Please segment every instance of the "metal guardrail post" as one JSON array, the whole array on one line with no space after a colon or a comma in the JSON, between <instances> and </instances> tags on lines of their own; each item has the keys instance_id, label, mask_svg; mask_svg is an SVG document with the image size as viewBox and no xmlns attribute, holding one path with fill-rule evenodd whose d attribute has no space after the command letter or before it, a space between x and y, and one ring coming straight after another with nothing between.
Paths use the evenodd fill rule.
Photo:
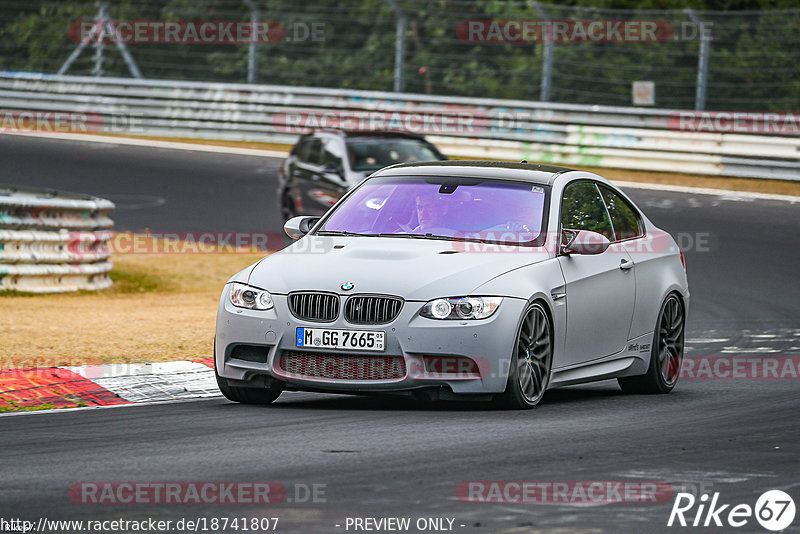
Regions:
<instances>
[{"instance_id":1,"label":"metal guardrail post","mask_svg":"<svg viewBox=\"0 0 800 534\"><path fill-rule=\"evenodd\" d=\"M554 36L551 31L544 32L544 43L540 99L540 100L546 102L550 101L552 73L553 51L553 46ZM530 5L536 10L537 14L541 19L546 21L551 19L539 2L531 2Z\"/></svg>"},{"instance_id":2,"label":"metal guardrail post","mask_svg":"<svg viewBox=\"0 0 800 534\"><path fill-rule=\"evenodd\" d=\"M709 65L710 45L711 37L706 32L702 21L690 7L684 10L693 23L697 25L700 38L700 47L699 51L695 103L695 110L700 111L705 110L706 103L707 85Z\"/></svg>"},{"instance_id":3,"label":"metal guardrail post","mask_svg":"<svg viewBox=\"0 0 800 534\"><path fill-rule=\"evenodd\" d=\"M248 52L248 62L247 83L256 83L257 79L258 61L257 52L257 43L254 37L251 37ZM250 18L252 26L251 31L251 36L256 36L255 25L259 22L260 16L260 12L257 6L253 0L243 0L250 10Z\"/></svg>"},{"instance_id":4,"label":"metal guardrail post","mask_svg":"<svg viewBox=\"0 0 800 534\"><path fill-rule=\"evenodd\" d=\"M59 69L57 73L59 76L65 74L92 39L97 38L96 42L92 44L95 48L95 53L94 57L95 63L92 72L94 76L101 77L103 74L103 67L105 43L102 42L103 23L109 22L108 6L107 2L98 2L98 12L95 18L96 23L90 34L86 36L65 61ZM115 44L127 66L130 73L134 78L141 79L142 75L134 59L127 48L126 44L117 40Z\"/></svg>"},{"instance_id":5,"label":"metal guardrail post","mask_svg":"<svg viewBox=\"0 0 800 534\"><path fill-rule=\"evenodd\" d=\"M395 52L394 92L404 92L404 87L405 46L407 22L407 18L402 10L395 0L387 0L397 17Z\"/></svg>"},{"instance_id":6,"label":"metal guardrail post","mask_svg":"<svg viewBox=\"0 0 800 534\"><path fill-rule=\"evenodd\" d=\"M94 53L93 58L94 64L91 75L99 77L103 76L104 72L103 64L105 60L105 44L101 33L99 38L93 43ZM106 1L97 2L98 12L96 19L96 22L102 25L109 19L108 12L108 5Z\"/></svg>"}]
</instances>

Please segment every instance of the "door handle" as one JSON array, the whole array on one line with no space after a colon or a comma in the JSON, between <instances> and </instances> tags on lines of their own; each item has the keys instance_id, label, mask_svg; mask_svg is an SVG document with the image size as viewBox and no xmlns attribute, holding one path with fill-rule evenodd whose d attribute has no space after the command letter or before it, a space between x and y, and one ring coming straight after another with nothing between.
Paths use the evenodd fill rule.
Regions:
<instances>
[{"instance_id":1,"label":"door handle","mask_svg":"<svg viewBox=\"0 0 800 534\"><path fill-rule=\"evenodd\" d=\"M634 262L630 261L631 260L622 259L619 266L620 269L626 271L634 267Z\"/></svg>"}]
</instances>

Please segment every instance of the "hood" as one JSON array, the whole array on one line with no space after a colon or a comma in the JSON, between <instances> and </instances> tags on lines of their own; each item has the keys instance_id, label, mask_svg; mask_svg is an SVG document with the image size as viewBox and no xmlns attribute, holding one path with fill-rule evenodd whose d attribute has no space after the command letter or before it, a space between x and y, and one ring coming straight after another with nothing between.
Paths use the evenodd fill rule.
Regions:
<instances>
[{"instance_id":1,"label":"hood","mask_svg":"<svg viewBox=\"0 0 800 534\"><path fill-rule=\"evenodd\" d=\"M493 278L514 269L548 259L550 254L543 248L509 247L448 241L396 238L307 236L281 251L268 256L253 266L249 279L250 284L280 295L299 290L318 290L342 294L373 293L397 295L409 300L429 300L436 297L470 295L472 291ZM341 287L346 282L354 284L352 291L343 291Z\"/></svg>"}]
</instances>

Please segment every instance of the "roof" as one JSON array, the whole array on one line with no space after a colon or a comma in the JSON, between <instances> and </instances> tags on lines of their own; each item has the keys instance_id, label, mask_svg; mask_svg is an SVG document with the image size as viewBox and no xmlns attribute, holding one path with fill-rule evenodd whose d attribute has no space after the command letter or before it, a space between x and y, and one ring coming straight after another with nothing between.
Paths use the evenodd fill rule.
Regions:
<instances>
[{"instance_id":1,"label":"roof","mask_svg":"<svg viewBox=\"0 0 800 534\"><path fill-rule=\"evenodd\" d=\"M541 164L493 161L468 161L446 160L444 161L420 162L395 165L376 172L375 176L429 175L440 176L453 176L476 177L494 179L510 179L541 184L550 184L556 175L575 170L568 168Z\"/></svg>"},{"instance_id":2,"label":"roof","mask_svg":"<svg viewBox=\"0 0 800 534\"><path fill-rule=\"evenodd\" d=\"M386 130L388 131L365 130L348 130L326 129L319 129L304 135L310 135L320 133L339 135L346 137L401 137L419 139L424 139L424 136L413 132L398 131Z\"/></svg>"}]
</instances>

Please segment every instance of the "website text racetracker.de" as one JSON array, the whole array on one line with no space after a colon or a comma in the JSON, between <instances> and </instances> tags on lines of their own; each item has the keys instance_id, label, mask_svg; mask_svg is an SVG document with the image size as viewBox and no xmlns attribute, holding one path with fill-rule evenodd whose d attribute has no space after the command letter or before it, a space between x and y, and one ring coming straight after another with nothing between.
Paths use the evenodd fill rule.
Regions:
<instances>
[{"instance_id":1,"label":"website text racetracker.de","mask_svg":"<svg viewBox=\"0 0 800 534\"><path fill-rule=\"evenodd\" d=\"M25 533L34 532L56 533L63 532L83 532L100 534L127 532L153 533L168 532L271 532L277 529L279 518L275 517L194 517L166 520L150 518L140 519L70 520L54 520L43 517L34 522L15 518L0 518L0 531Z\"/></svg>"},{"instance_id":2,"label":"website text racetracker.de","mask_svg":"<svg viewBox=\"0 0 800 534\"><path fill-rule=\"evenodd\" d=\"M456 490L456 496L461 502L520 504L599 504L622 503L660 503L669 502L674 494L674 487L669 482L661 481L597 481L466 481L459 484Z\"/></svg>"}]
</instances>

